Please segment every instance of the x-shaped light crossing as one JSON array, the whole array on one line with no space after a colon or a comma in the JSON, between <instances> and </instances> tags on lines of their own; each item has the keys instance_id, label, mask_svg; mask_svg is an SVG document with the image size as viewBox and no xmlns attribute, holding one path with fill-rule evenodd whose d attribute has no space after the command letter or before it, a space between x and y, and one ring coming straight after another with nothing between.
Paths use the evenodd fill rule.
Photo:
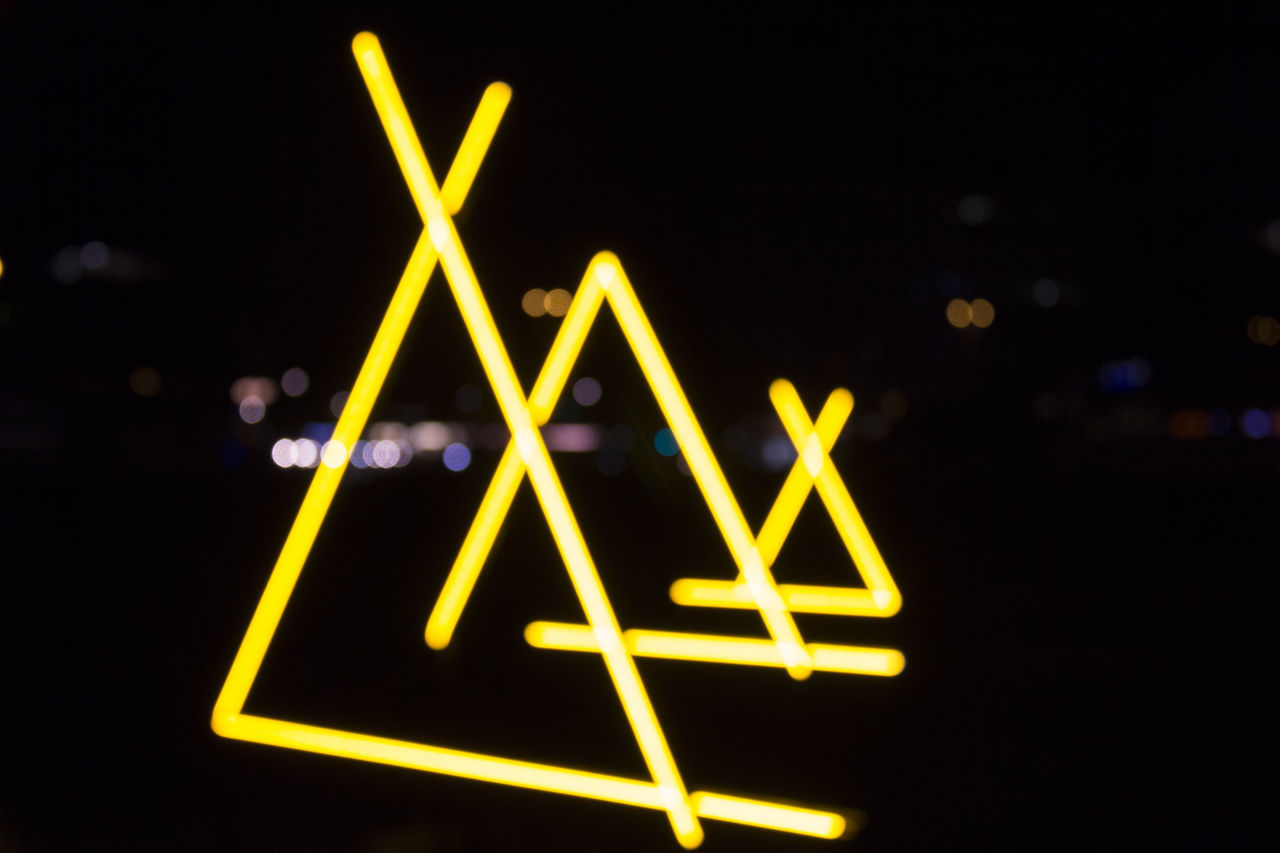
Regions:
<instances>
[{"instance_id":1,"label":"x-shaped light crossing","mask_svg":"<svg viewBox=\"0 0 1280 853\"><path fill-rule=\"evenodd\" d=\"M769 513L757 541L768 565L775 559L810 490L815 485L866 588L781 584L778 591L791 612L854 616L892 616L901 607L901 596L843 481L828 455L853 407L852 394L839 388L829 396L815 423L811 422L794 387L786 379L773 382L769 396L798 455L779 495ZM750 608L755 606L742 579L733 582L688 578L675 581L670 590L671 599L681 605L735 608Z\"/></svg>"}]
</instances>

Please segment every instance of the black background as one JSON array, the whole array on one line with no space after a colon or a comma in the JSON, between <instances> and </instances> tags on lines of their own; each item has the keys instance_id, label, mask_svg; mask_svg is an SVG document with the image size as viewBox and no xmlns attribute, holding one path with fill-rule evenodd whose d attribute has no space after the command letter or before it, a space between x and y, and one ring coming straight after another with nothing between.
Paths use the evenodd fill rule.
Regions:
<instances>
[{"instance_id":1,"label":"black background","mask_svg":"<svg viewBox=\"0 0 1280 853\"><path fill-rule=\"evenodd\" d=\"M758 442L777 430L765 390L776 376L792 378L812 412L837 384L853 390L858 407L833 455L905 596L893 620L800 619L813 640L900 647L908 669L891 680L646 661L638 663L689 786L863 810L868 826L850 842L815 842L708 821L705 850L1267 846L1273 797L1277 440L1241 434L1181 442L1169 430L1175 412L1280 407L1280 350L1248 340L1249 316L1280 313L1280 258L1264 237L1280 211L1274 22L1250 11L1085 11L1068 5L997 17L975 9L852 10L804 5L580 11L449 6L337 11L308 5L166 10L9 2L0 6L0 442L5 734L0 760L0 847L7 849L675 849L662 814L222 740L208 730L209 711L308 479L270 463L271 442L328 417L328 395L348 387L421 226L349 52L356 31L377 32L437 174L442 176L484 85L501 78L516 94L457 224L526 388L551 342L555 322L519 311L527 287L573 287L596 249L617 251L751 522L758 526L784 475L758 465ZM529 649L519 633L531 618L579 619L570 586L526 484L451 649L433 653L420 642L424 619L498 456L482 449L460 474L424 458L399 471L348 474L245 710L631 776L645 771L598 658ZM662 418L607 313L579 365L605 387L599 407L560 418L629 424L642 436L620 477L602 477L589 454L556 460L623 625L759 633L751 613L681 610L664 598L671 579L689 574L731 577L733 567L691 480L647 443ZM460 414L453 392L484 379L441 277L436 274L373 418L498 421L496 404ZM814 498L776 564L782 581L848 583L848 559ZM227 388L240 375L276 375L296 364L309 370L312 389L251 428L239 422ZM110 246L112 262L69 281L56 273L58 252L96 239ZM990 329L951 329L946 302L983 296L997 307ZM1099 369L1138 357L1152 368L1145 388L1108 393ZM159 395L135 395L128 376L145 365L163 377ZM991 200L991 218L970 226L958 212L974 193ZM1062 301L1048 309L1031 299L1035 280L1060 282ZM905 416L885 419L886 391L905 394Z\"/></svg>"}]
</instances>

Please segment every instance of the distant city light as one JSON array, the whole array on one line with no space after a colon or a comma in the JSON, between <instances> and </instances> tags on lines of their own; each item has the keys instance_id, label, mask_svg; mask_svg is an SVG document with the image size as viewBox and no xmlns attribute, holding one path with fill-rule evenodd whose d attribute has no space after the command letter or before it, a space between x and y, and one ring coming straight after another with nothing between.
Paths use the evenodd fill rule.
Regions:
<instances>
[{"instance_id":1,"label":"distant city light","mask_svg":"<svg viewBox=\"0 0 1280 853\"><path fill-rule=\"evenodd\" d=\"M561 288L557 288L547 292L544 302L546 313L551 316L556 317L561 317L565 315L572 301L572 295L567 291Z\"/></svg>"},{"instance_id":2,"label":"distant city light","mask_svg":"<svg viewBox=\"0 0 1280 853\"><path fill-rule=\"evenodd\" d=\"M251 396L255 397L265 405L274 404L278 396L278 389L275 381L267 377L253 376L246 376L238 379L231 385L229 393L233 403L239 404L247 398Z\"/></svg>"},{"instance_id":3,"label":"distant city light","mask_svg":"<svg viewBox=\"0 0 1280 853\"><path fill-rule=\"evenodd\" d=\"M1280 321L1271 316L1253 315L1248 322L1246 329L1249 339L1255 343L1267 346L1274 346L1280 342Z\"/></svg>"},{"instance_id":4,"label":"distant city light","mask_svg":"<svg viewBox=\"0 0 1280 853\"><path fill-rule=\"evenodd\" d=\"M303 424L301 431L301 435L306 438L313 440L319 445L328 440L332 435L335 426L333 423L320 421L311 421Z\"/></svg>"},{"instance_id":5,"label":"distant city light","mask_svg":"<svg viewBox=\"0 0 1280 853\"><path fill-rule=\"evenodd\" d=\"M4 272L4 264L2 259L0 259L0 277L2 277Z\"/></svg>"},{"instance_id":6,"label":"distant city light","mask_svg":"<svg viewBox=\"0 0 1280 853\"><path fill-rule=\"evenodd\" d=\"M770 435L764 442L761 448L761 458L768 469L775 471L779 471L791 465L797 456L793 443L784 435Z\"/></svg>"},{"instance_id":7,"label":"distant city light","mask_svg":"<svg viewBox=\"0 0 1280 853\"><path fill-rule=\"evenodd\" d=\"M372 452L372 463L370 467L385 468L397 467L400 456L400 451L395 441L383 439L371 442Z\"/></svg>"},{"instance_id":8,"label":"distant city light","mask_svg":"<svg viewBox=\"0 0 1280 853\"><path fill-rule=\"evenodd\" d=\"M337 468L343 465L347 458L347 452L344 445L341 441L331 440L324 443L320 451L321 462L327 467L332 468Z\"/></svg>"},{"instance_id":9,"label":"distant city light","mask_svg":"<svg viewBox=\"0 0 1280 853\"><path fill-rule=\"evenodd\" d=\"M446 447L442 455L442 461L446 468L452 471L461 471L467 468L471 460L471 454L469 449L465 444L453 443Z\"/></svg>"},{"instance_id":10,"label":"distant city light","mask_svg":"<svg viewBox=\"0 0 1280 853\"><path fill-rule=\"evenodd\" d=\"M299 397L307 391L309 386L309 378L307 373L299 367L294 367L285 371L281 378L280 385L285 394L291 397Z\"/></svg>"},{"instance_id":11,"label":"distant city light","mask_svg":"<svg viewBox=\"0 0 1280 853\"><path fill-rule=\"evenodd\" d=\"M352 444L349 462L353 467L362 469L370 466L367 454L369 453L369 442L363 440L359 440Z\"/></svg>"},{"instance_id":12,"label":"distant city light","mask_svg":"<svg viewBox=\"0 0 1280 853\"><path fill-rule=\"evenodd\" d=\"M600 383L591 377L584 377L577 380L574 384L572 394L574 400L583 406L591 406L599 401L602 391Z\"/></svg>"},{"instance_id":13,"label":"distant city light","mask_svg":"<svg viewBox=\"0 0 1280 853\"><path fill-rule=\"evenodd\" d=\"M1240 418L1240 429L1243 434L1252 439L1260 439L1271 435L1271 417L1264 411L1257 408L1252 408L1245 411Z\"/></svg>"},{"instance_id":14,"label":"distant city light","mask_svg":"<svg viewBox=\"0 0 1280 853\"><path fill-rule=\"evenodd\" d=\"M160 374L150 367L141 366L136 368L129 374L128 381L131 389L141 397L153 397L161 391L163 383Z\"/></svg>"},{"instance_id":15,"label":"distant city light","mask_svg":"<svg viewBox=\"0 0 1280 853\"><path fill-rule=\"evenodd\" d=\"M109 259L109 249L102 241L93 241L83 245L79 252L79 259L84 268L90 270L98 270L104 267Z\"/></svg>"},{"instance_id":16,"label":"distant city light","mask_svg":"<svg viewBox=\"0 0 1280 853\"><path fill-rule=\"evenodd\" d=\"M547 309L546 302L547 295L546 291L540 288L534 288L527 291L522 298L521 305L525 313L533 317L539 317L546 313Z\"/></svg>"},{"instance_id":17,"label":"distant city light","mask_svg":"<svg viewBox=\"0 0 1280 853\"><path fill-rule=\"evenodd\" d=\"M278 466L284 468L291 467L298 463L299 455L297 444L290 439L284 438L279 440L273 445L271 453L273 462Z\"/></svg>"},{"instance_id":18,"label":"distant city light","mask_svg":"<svg viewBox=\"0 0 1280 853\"><path fill-rule=\"evenodd\" d=\"M979 226L992 219L995 209L994 201L988 196L979 194L972 194L961 199L956 206L956 217L962 223L969 226Z\"/></svg>"},{"instance_id":19,"label":"distant city light","mask_svg":"<svg viewBox=\"0 0 1280 853\"><path fill-rule=\"evenodd\" d=\"M296 454L296 460L294 464L298 467L309 468L315 467L319 459L320 445L313 439L300 439L295 442Z\"/></svg>"},{"instance_id":20,"label":"distant city light","mask_svg":"<svg viewBox=\"0 0 1280 853\"><path fill-rule=\"evenodd\" d=\"M258 423L264 418L266 411L266 405L262 399L255 395L249 395L240 401L238 409L239 416L245 423L252 424Z\"/></svg>"},{"instance_id":21,"label":"distant city light","mask_svg":"<svg viewBox=\"0 0 1280 853\"><path fill-rule=\"evenodd\" d=\"M1032 297L1034 302L1041 307L1046 308L1054 307L1059 303L1061 296L1061 288L1055 280L1048 278L1041 278L1034 283L1032 289Z\"/></svg>"},{"instance_id":22,"label":"distant city light","mask_svg":"<svg viewBox=\"0 0 1280 853\"><path fill-rule=\"evenodd\" d=\"M415 449L422 451L440 451L449 443L451 432L446 424L436 421L427 421L414 424L408 431L409 439Z\"/></svg>"},{"instance_id":23,"label":"distant city light","mask_svg":"<svg viewBox=\"0 0 1280 853\"><path fill-rule=\"evenodd\" d=\"M369 430L369 435L371 439L380 440L389 440L394 442L402 439L408 434L408 430L403 423L396 421L381 421L373 424Z\"/></svg>"},{"instance_id":24,"label":"distant city light","mask_svg":"<svg viewBox=\"0 0 1280 853\"><path fill-rule=\"evenodd\" d=\"M972 324L979 328L987 328L994 322L995 312L992 303L983 298L976 298L970 304Z\"/></svg>"},{"instance_id":25,"label":"distant city light","mask_svg":"<svg viewBox=\"0 0 1280 853\"><path fill-rule=\"evenodd\" d=\"M335 418L340 417L347 400L349 391L338 391L330 397L329 406L330 411Z\"/></svg>"},{"instance_id":26,"label":"distant city light","mask_svg":"<svg viewBox=\"0 0 1280 853\"><path fill-rule=\"evenodd\" d=\"M398 458L395 464L398 467L405 467L411 462L414 451L413 447L406 441L402 439L396 439L394 443L398 451Z\"/></svg>"},{"instance_id":27,"label":"distant city light","mask_svg":"<svg viewBox=\"0 0 1280 853\"><path fill-rule=\"evenodd\" d=\"M1128 360L1103 363L1099 370L1099 383L1104 390L1114 392L1128 391L1143 387L1149 382L1152 375L1152 368L1145 358L1137 357Z\"/></svg>"},{"instance_id":28,"label":"distant city light","mask_svg":"<svg viewBox=\"0 0 1280 853\"><path fill-rule=\"evenodd\" d=\"M548 426L543 429L544 439L549 450L564 452L584 452L598 449L601 443L600 427L589 424L557 424Z\"/></svg>"},{"instance_id":29,"label":"distant city light","mask_svg":"<svg viewBox=\"0 0 1280 853\"><path fill-rule=\"evenodd\" d=\"M962 299L957 298L951 300L946 307L945 315L949 324L956 328L966 328L972 321L973 317L972 310L968 302Z\"/></svg>"},{"instance_id":30,"label":"distant city light","mask_svg":"<svg viewBox=\"0 0 1280 853\"><path fill-rule=\"evenodd\" d=\"M669 457L675 456L679 451L679 446L672 431L668 428L664 427L656 433L653 442L655 448L659 454Z\"/></svg>"}]
</instances>

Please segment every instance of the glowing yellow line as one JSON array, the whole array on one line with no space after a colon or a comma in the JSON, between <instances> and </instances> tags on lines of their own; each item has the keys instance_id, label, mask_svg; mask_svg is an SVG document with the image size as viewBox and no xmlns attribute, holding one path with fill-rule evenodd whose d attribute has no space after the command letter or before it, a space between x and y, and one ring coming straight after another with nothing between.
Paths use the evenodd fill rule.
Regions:
<instances>
[{"instance_id":1,"label":"glowing yellow line","mask_svg":"<svg viewBox=\"0 0 1280 853\"><path fill-rule=\"evenodd\" d=\"M456 157L441 189L441 199L450 215L456 215L461 209L467 195L512 95L511 88L504 83L494 82L487 87L465 135Z\"/></svg>"},{"instance_id":2,"label":"glowing yellow line","mask_svg":"<svg viewBox=\"0 0 1280 853\"><path fill-rule=\"evenodd\" d=\"M812 810L783 807L742 798L696 791L693 795L694 805L700 816L756 826L769 826L776 829L785 829L797 833L831 839L837 838L845 834L847 830L856 830L857 826L851 826L841 815Z\"/></svg>"},{"instance_id":3,"label":"glowing yellow line","mask_svg":"<svg viewBox=\"0 0 1280 853\"><path fill-rule=\"evenodd\" d=\"M441 649L448 645L478 576L524 475L524 467L513 439L506 448L461 548L429 617L425 633L426 641L432 648ZM603 299L603 293L598 285L592 286L593 274L589 269L575 295L529 398L529 408L535 422L539 427L547 422L562 391Z\"/></svg>"},{"instance_id":4,"label":"glowing yellow line","mask_svg":"<svg viewBox=\"0 0 1280 853\"><path fill-rule=\"evenodd\" d=\"M704 836L633 660L624 647L618 624L554 468L453 223L440 201L437 186L375 36L364 32L352 43L361 69L409 188L417 205L484 368L579 597L651 774L657 783L679 842L686 847L696 847Z\"/></svg>"},{"instance_id":5,"label":"glowing yellow line","mask_svg":"<svg viewBox=\"0 0 1280 853\"><path fill-rule=\"evenodd\" d=\"M775 559L809 491L815 485L867 589L782 584L777 588L786 607L793 612L886 617L899 611L902 599L867 529L828 454L853 407L853 397L842 388L832 392L819 415L817 425L811 423L792 384L780 379L771 384L770 396L798 455L757 540L768 565ZM677 605L742 608L753 606L748 583L684 577L674 582L669 595Z\"/></svg>"},{"instance_id":6,"label":"glowing yellow line","mask_svg":"<svg viewBox=\"0 0 1280 853\"><path fill-rule=\"evenodd\" d=\"M883 609L873 596L872 590L846 587L788 584L779 584L779 592L789 610L795 612L850 616L886 617L894 614ZM738 609L754 609L754 604L745 585L739 581L685 578L674 582L670 590L670 597L675 603L688 606L699 606Z\"/></svg>"},{"instance_id":7,"label":"glowing yellow line","mask_svg":"<svg viewBox=\"0 0 1280 853\"><path fill-rule=\"evenodd\" d=\"M760 545L761 555L768 566L773 564L813 485L813 475L803 458L797 458L779 495L767 516L757 540ZM838 389L830 394L811 433L818 441L819 452L824 456L834 445L853 408L853 396L845 389Z\"/></svg>"},{"instance_id":8,"label":"glowing yellow line","mask_svg":"<svg viewBox=\"0 0 1280 853\"><path fill-rule=\"evenodd\" d=\"M774 643L757 638L637 629L623 631L623 641L634 656L717 663L778 667L785 665ZM809 643L807 647L815 671L890 676L898 675L905 667L905 659L900 652L890 649ZM528 643L537 648L590 652L600 650L590 626L540 621L526 627L525 636Z\"/></svg>"},{"instance_id":9,"label":"glowing yellow line","mask_svg":"<svg viewBox=\"0 0 1280 853\"><path fill-rule=\"evenodd\" d=\"M338 465L319 464L215 704L214 721L236 715L242 709L277 626L345 470L346 452ZM438 259L424 230L417 243L377 331L330 440L343 449L352 447L363 431L370 412ZM481 124L483 132L469 133L454 160L475 164L468 169L473 176L497 124ZM471 182L454 192L460 204ZM478 154L468 149L468 145L482 147ZM451 176L460 170L451 167Z\"/></svg>"},{"instance_id":10,"label":"glowing yellow line","mask_svg":"<svg viewBox=\"0 0 1280 853\"><path fill-rule=\"evenodd\" d=\"M215 729L222 736L344 758L354 758L389 765L659 810L667 808L658 787L650 782L409 742L243 714L220 723ZM744 823L762 828L834 838L843 832L843 819L839 814L706 792L692 792L689 801L702 803L696 807L701 817Z\"/></svg>"}]
</instances>

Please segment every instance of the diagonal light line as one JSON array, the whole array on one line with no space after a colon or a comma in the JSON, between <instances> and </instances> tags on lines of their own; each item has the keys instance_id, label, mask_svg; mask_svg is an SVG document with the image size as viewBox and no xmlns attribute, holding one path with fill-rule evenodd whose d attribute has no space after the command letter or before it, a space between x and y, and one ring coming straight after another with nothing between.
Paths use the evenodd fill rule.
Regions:
<instances>
[{"instance_id":1,"label":"diagonal light line","mask_svg":"<svg viewBox=\"0 0 1280 853\"><path fill-rule=\"evenodd\" d=\"M346 464L346 452L359 438L438 258L424 230L418 241L381 322L334 430L331 447L343 449L341 454L332 453L318 466L214 706L214 728L234 719L241 712L280 619L341 480ZM493 84L486 91L446 179L446 186L459 206L463 202L509 98L509 89L503 84Z\"/></svg>"},{"instance_id":2,"label":"diagonal light line","mask_svg":"<svg viewBox=\"0 0 1280 853\"><path fill-rule=\"evenodd\" d=\"M622 634L629 650L635 656L702 662L779 667L785 666L775 645L768 640L751 637L724 636L701 633L630 629ZM813 658L815 671L891 676L899 674L906 663L901 653L891 649L809 643L807 648ZM525 631L526 642L537 648L579 651L598 651L598 644L589 626L545 621L529 623Z\"/></svg>"},{"instance_id":3,"label":"diagonal light line","mask_svg":"<svg viewBox=\"0 0 1280 853\"><path fill-rule=\"evenodd\" d=\"M622 640L617 621L540 434L453 223L442 203L430 169L375 36L362 32L353 43L353 50L407 183L417 205L478 354L568 570L585 613L601 647L601 652L648 766L662 796L678 840L685 847L696 847L704 835L635 665Z\"/></svg>"},{"instance_id":4,"label":"diagonal light line","mask_svg":"<svg viewBox=\"0 0 1280 853\"><path fill-rule=\"evenodd\" d=\"M766 518L757 538L765 564L772 566L814 483L814 476L801 453L797 458L779 495ZM811 432L817 436L823 460L834 444L853 409L853 397L847 390L838 389L829 395Z\"/></svg>"}]
</instances>

